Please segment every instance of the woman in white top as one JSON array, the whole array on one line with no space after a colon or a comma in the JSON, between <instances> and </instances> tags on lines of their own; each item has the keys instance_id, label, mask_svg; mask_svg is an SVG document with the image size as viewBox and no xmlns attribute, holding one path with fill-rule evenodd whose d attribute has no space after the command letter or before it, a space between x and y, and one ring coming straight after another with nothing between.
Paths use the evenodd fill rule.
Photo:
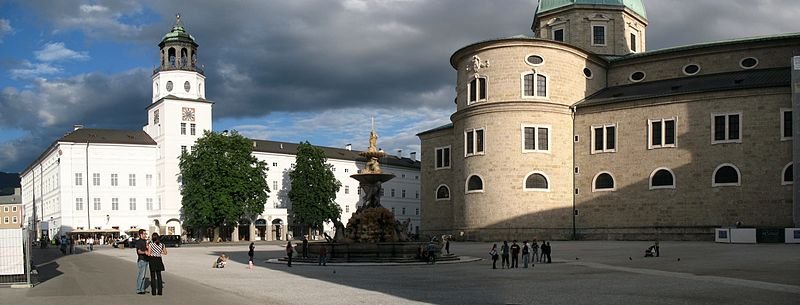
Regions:
<instances>
[{"instance_id":1,"label":"woman in white top","mask_svg":"<svg viewBox=\"0 0 800 305\"><path fill-rule=\"evenodd\" d=\"M162 290L163 284L161 272L165 270L162 258L163 255L167 255L167 250L164 244L160 242L160 238L158 233L153 233L151 239L147 245L147 253L149 260L149 267L151 275L151 288L152 295L162 295L163 291Z\"/></svg>"}]
</instances>

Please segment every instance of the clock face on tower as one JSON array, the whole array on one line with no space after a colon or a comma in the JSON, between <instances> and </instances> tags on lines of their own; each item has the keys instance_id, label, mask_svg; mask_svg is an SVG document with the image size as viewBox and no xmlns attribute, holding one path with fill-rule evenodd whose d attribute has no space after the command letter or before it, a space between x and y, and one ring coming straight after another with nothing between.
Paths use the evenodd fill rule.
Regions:
<instances>
[{"instance_id":1,"label":"clock face on tower","mask_svg":"<svg viewBox=\"0 0 800 305\"><path fill-rule=\"evenodd\" d=\"M195 110L194 108L184 107L182 109L182 120L185 121L195 121Z\"/></svg>"}]
</instances>

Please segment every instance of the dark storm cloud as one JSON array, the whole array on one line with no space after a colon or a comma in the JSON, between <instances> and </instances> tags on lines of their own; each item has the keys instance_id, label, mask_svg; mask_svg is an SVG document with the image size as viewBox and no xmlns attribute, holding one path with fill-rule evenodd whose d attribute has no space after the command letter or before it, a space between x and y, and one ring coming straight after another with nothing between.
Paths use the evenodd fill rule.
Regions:
<instances>
[{"instance_id":1,"label":"dark storm cloud","mask_svg":"<svg viewBox=\"0 0 800 305\"><path fill-rule=\"evenodd\" d=\"M205 65L208 97L216 102L214 119L260 117L275 111L307 111L314 112L368 107L409 111L417 109L453 110L455 72L449 64L449 56L456 50L473 42L530 33L529 28L535 0L488 1L480 0L360 0L228 1L205 0L201 1L27 1L22 5L34 12L39 23L55 32L80 31L90 40L129 41L153 53L141 55L156 62L158 41L173 26L175 13L181 13L184 24L200 45L200 63ZM109 75L96 73L37 82L29 89L2 89L0 127L22 129L30 134L21 139L0 145L11 150L0 154L0 169L22 169L51 142L79 122L95 127L137 129L145 122L143 108L151 101L149 71L135 71ZM800 15L800 4L795 0L689 0L655 1L645 1L649 19L647 41L649 50L692 43L765 34L798 32L794 16Z\"/></svg>"}]
</instances>

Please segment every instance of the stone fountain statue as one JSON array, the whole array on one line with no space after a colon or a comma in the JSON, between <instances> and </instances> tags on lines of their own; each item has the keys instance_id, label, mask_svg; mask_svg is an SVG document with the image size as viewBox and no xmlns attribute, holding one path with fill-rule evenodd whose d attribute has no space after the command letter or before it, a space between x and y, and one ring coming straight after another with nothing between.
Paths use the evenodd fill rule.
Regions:
<instances>
[{"instance_id":1,"label":"stone fountain statue","mask_svg":"<svg viewBox=\"0 0 800 305\"><path fill-rule=\"evenodd\" d=\"M386 174L381 171L379 160L387 155L377 148L377 142L378 136L373 127L370 133L369 146L366 152L362 152L359 154L367 159L366 167L359 173L350 176L360 182L359 186L363 192L363 203L352 216L345 228L341 221L335 220L336 233L334 238L335 242L389 242L408 241L407 233L402 224L395 220L393 213L382 206L380 202L382 183L390 180L396 176L390 174Z\"/></svg>"}]
</instances>

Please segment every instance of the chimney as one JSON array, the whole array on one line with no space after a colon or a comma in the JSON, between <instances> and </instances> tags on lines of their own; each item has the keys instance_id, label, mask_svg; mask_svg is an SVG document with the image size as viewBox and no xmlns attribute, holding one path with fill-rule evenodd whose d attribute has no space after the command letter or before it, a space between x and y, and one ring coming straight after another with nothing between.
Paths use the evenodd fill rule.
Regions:
<instances>
[{"instance_id":1,"label":"chimney","mask_svg":"<svg viewBox=\"0 0 800 305\"><path fill-rule=\"evenodd\" d=\"M74 125L73 126L73 131L75 131L83 128L84 126L81 124L76 124Z\"/></svg>"},{"instance_id":2,"label":"chimney","mask_svg":"<svg viewBox=\"0 0 800 305\"><path fill-rule=\"evenodd\" d=\"M416 161L416 154L418 153L414 152L411 152L410 155L410 159L413 159L411 160Z\"/></svg>"},{"instance_id":3,"label":"chimney","mask_svg":"<svg viewBox=\"0 0 800 305\"><path fill-rule=\"evenodd\" d=\"M352 151L352 144L349 143L345 145L345 149L349 151Z\"/></svg>"}]
</instances>

